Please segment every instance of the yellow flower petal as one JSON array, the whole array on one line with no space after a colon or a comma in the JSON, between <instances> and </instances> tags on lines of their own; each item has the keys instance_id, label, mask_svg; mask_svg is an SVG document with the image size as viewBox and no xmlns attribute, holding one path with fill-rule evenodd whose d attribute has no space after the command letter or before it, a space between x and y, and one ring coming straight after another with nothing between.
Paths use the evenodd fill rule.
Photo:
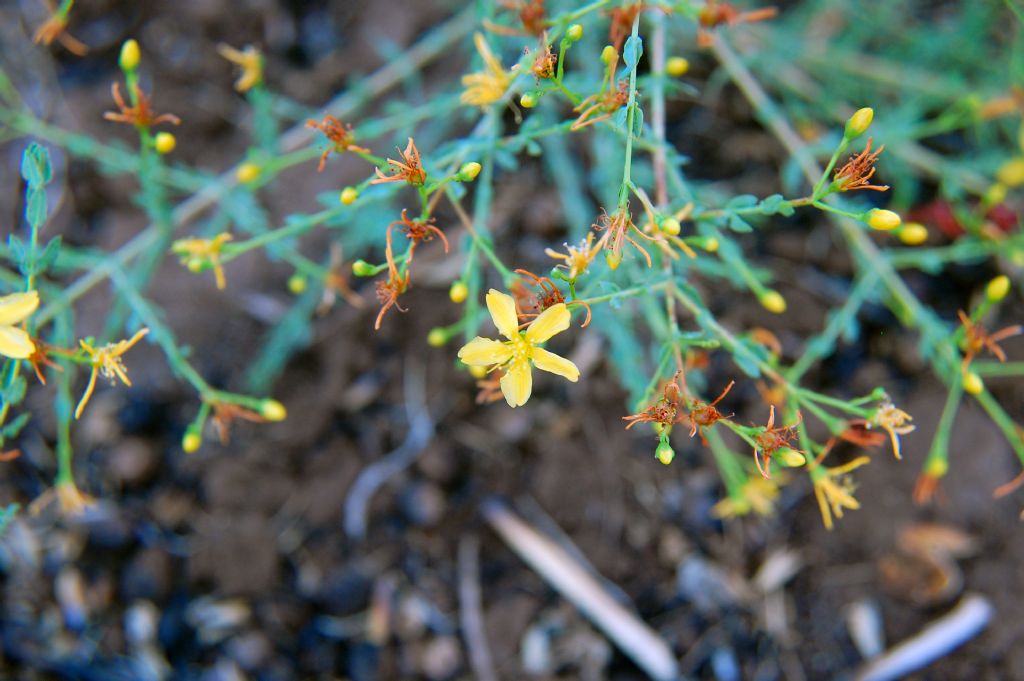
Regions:
<instances>
[{"instance_id":1,"label":"yellow flower petal","mask_svg":"<svg viewBox=\"0 0 1024 681\"><path fill-rule=\"evenodd\" d=\"M478 336L461 348L458 354L459 359L464 363L470 366L489 366L503 363L511 357L512 349L502 342Z\"/></svg>"},{"instance_id":2,"label":"yellow flower petal","mask_svg":"<svg viewBox=\"0 0 1024 681\"><path fill-rule=\"evenodd\" d=\"M532 389L532 376L529 362L523 361L511 365L500 380L501 389L509 405L515 407L525 404L531 395Z\"/></svg>"},{"instance_id":3,"label":"yellow flower petal","mask_svg":"<svg viewBox=\"0 0 1024 681\"><path fill-rule=\"evenodd\" d=\"M514 300L510 295L491 289L486 296L486 304L498 331L507 338L512 339L518 335L518 320Z\"/></svg>"},{"instance_id":4,"label":"yellow flower petal","mask_svg":"<svg viewBox=\"0 0 1024 681\"><path fill-rule=\"evenodd\" d=\"M537 368L563 377L575 383L579 378L579 371L575 364L569 360L542 348L533 348L532 353L532 360Z\"/></svg>"},{"instance_id":5,"label":"yellow flower petal","mask_svg":"<svg viewBox=\"0 0 1024 681\"><path fill-rule=\"evenodd\" d=\"M23 359L28 357L35 351L35 345L28 334L24 330L10 326L0 326L0 354L15 359Z\"/></svg>"},{"instance_id":6,"label":"yellow flower petal","mask_svg":"<svg viewBox=\"0 0 1024 681\"><path fill-rule=\"evenodd\" d=\"M15 324L22 321L35 311L38 308L39 302L38 292L34 291L11 294L0 298L0 325L6 325Z\"/></svg>"},{"instance_id":7,"label":"yellow flower petal","mask_svg":"<svg viewBox=\"0 0 1024 681\"><path fill-rule=\"evenodd\" d=\"M563 302L549 308L539 315L530 325L526 331L526 339L531 343L538 343L545 342L553 336L565 330L569 327L571 315Z\"/></svg>"}]
</instances>

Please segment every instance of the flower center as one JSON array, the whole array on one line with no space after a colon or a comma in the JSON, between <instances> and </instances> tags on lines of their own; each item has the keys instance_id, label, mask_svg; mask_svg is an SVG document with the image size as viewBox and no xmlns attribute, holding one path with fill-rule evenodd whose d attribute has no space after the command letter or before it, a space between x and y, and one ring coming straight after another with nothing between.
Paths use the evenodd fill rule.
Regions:
<instances>
[{"instance_id":1,"label":"flower center","mask_svg":"<svg viewBox=\"0 0 1024 681\"><path fill-rule=\"evenodd\" d=\"M506 343L513 351L512 358L508 361L512 365L520 365L523 363L528 363L532 355L532 345L528 342L523 334L519 333L511 340Z\"/></svg>"}]
</instances>

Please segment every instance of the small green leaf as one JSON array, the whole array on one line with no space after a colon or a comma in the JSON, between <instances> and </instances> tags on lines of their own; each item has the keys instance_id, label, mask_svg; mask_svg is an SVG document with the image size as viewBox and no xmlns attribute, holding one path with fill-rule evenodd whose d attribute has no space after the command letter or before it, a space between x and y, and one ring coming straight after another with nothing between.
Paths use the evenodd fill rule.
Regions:
<instances>
[{"instance_id":1,"label":"small green leaf","mask_svg":"<svg viewBox=\"0 0 1024 681\"><path fill-rule=\"evenodd\" d=\"M29 224L38 229L42 226L46 219L48 211L47 208L47 199L45 191L38 189L34 189L30 187L26 192L26 200L25 217Z\"/></svg>"},{"instance_id":2,"label":"small green leaf","mask_svg":"<svg viewBox=\"0 0 1024 681\"><path fill-rule=\"evenodd\" d=\"M27 383L23 376L17 376L9 385L0 392L0 398L5 404L15 405L20 403L23 399L26 392Z\"/></svg>"},{"instance_id":3,"label":"small green leaf","mask_svg":"<svg viewBox=\"0 0 1024 681\"><path fill-rule=\"evenodd\" d=\"M52 170L48 149L32 142L23 153L21 165L21 174L30 187L39 187L49 182L52 178Z\"/></svg>"},{"instance_id":4,"label":"small green leaf","mask_svg":"<svg viewBox=\"0 0 1024 681\"><path fill-rule=\"evenodd\" d=\"M19 435L21 431L28 422L30 417L30 413L24 412L0 428L0 435L5 441L13 439Z\"/></svg>"},{"instance_id":5,"label":"small green leaf","mask_svg":"<svg viewBox=\"0 0 1024 681\"><path fill-rule=\"evenodd\" d=\"M52 267L60 253L62 242L61 236L57 236L49 241L42 252L37 259L35 266L37 275L44 273Z\"/></svg>"},{"instance_id":6,"label":"small green leaf","mask_svg":"<svg viewBox=\"0 0 1024 681\"><path fill-rule=\"evenodd\" d=\"M643 52L643 48L642 39L638 36L630 36L626 41L623 51L623 57L626 67L631 70L635 69Z\"/></svg>"},{"instance_id":7,"label":"small green leaf","mask_svg":"<svg viewBox=\"0 0 1024 681\"><path fill-rule=\"evenodd\" d=\"M731 230L740 233L748 233L753 231L753 228L750 224L734 213L729 215L728 226Z\"/></svg>"}]
</instances>

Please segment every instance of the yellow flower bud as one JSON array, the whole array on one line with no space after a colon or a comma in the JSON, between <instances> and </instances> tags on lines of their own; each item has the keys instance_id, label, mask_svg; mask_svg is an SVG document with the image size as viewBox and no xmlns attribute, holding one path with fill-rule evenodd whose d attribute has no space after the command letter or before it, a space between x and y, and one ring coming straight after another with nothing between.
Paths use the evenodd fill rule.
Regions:
<instances>
[{"instance_id":1,"label":"yellow flower bud","mask_svg":"<svg viewBox=\"0 0 1024 681\"><path fill-rule=\"evenodd\" d=\"M202 443L202 439L200 434L194 430L188 429L182 439L182 448L184 452L190 454L196 452L200 447Z\"/></svg>"},{"instance_id":2,"label":"yellow flower bud","mask_svg":"<svg viewBox=\"0 0 1024 681\"><path fill-rule=\"evenodd\" d=\"M612 45L606 45L601 54L601 59L604 64L608 65L614 63L618 58L618 53Z\"/></svg>"},{"instance_id":3,"label":"yellow flower bud","mask_svg":"<svg viewBox=\"0 0 1024 681\"><path fill-rule=\"evenodd\" d=\"M783 466L793 468L804 466L807 461L806 456L800 452L787 447L783 447L776 451L772 458Z\"/></svg>"},{"instance_id":4,"label":"yellow flower bud","mask_svg":"<svg viewBox=\"0 0 1024 681\"><path fill-rule=\"evenodd\" d=\"M472 182L479 174L482 168L480 163L476 162L467 162L461 166L457 174L456 179L462 182Z\"/></svg>"},{"instance_id":5,"label":"yellow flower bud","mask_svg":"<svg viewBox=\"0 0 1024 681\"><path fill-rule=\"evenodd\" d=\"M138 42L134 39L129 39L123 43L119 57L119 65L122 71L127 72L135 71L140 63L141 53Z\"/></svg>"},{"instance_id":6,"label":"yellow flower bud","mask_svg":"<svg viewBox=\"0 0 1024 681\"><path fill-rule=\"evenodd\" d=\"M621 263L621 255L609 250L608 249L605 253L606 262L611 270L616 270Z\"/></svg>"},{"instance_id":7,"label":"yellow flower bud","mask_svg":"<svg viewBox=\"0 0 1024 681\"><path fill-rule=\"evenodd\" d=\"M775 314L781 314L785 312L787 308L787 303L783 296L775 290L766 290L759 298L760 304L767 310Z\"/></svg>"},{"instance_id":8,"label":"yellow flower bud","mask_svg":"<svg viewBox=\"0 0 1024 681\"><path fill-rule=\"evenodd\" d=\"M582 38L584 31L583 26L577 23L570 25L566 32L566 39L572 42L578 42Z\"/></svg>"},{"instance_id":9,"label":"yellow flower bud","mask_svg":"<svg viewBox=\"0 0 1024 681\"><path fill-rule=\"evenodd\" d=\"M675 453L669 442L664 441L659 443L655 453L656 458L664 465L669 465L673 460L675 456Z\"/></svg>"},{"instance_id":10,"label":"yellow flower bud","mask_svg":"<svg viewBox=\"0 0 1024 681\"><path fill-rule=\"evenodd\" d=\"M428 344L434 347L440 347L445 345L449 339L448 333L442 328L435 327L429 331L427 338Z\"/></svg>"},{"instance_id":11,"label":"yellow flower bud","mask_svg":"<svg viewBox=\"0 0 1024 681\"><path fill-rule=\"evenodd\" d=\"M717 238L713 237L708 237L705 241L704 246L704 250L710 253L714 253L718 251L719 246L719 242Z\"/></svg>"},{"instance_id":12,"label":"yellow flower bud","mask_svg":"<svg viewBox=\"0 0 1024 681\"><path fill-rule=\"evenodd\" d=\"M341 191L339 198L340 203L347 206L353 204L359 197L359 192L354 187L348 186Z\"/></svg>"},{"instance_id":13,"label":"yellow flower bud","mask_svg":"<svg viewBox=\"0 0 1024 681\"><path fill-rule=\"evenodd\" d=\"M684 75L688 72L690 64L686 58L678 56L672 56L666 62L666 72L669 76L676 77L680 77Z\"/></svg>"},{"instance_id":14,"label":"yellow flower bud","mask_svg":"<svg viewBox=\"0 0 1024 681\"><path fill-rule=\"evenodd\" d=\"M298 295L304 292L307 287L307 280L305 276L297 273L289 277L287 284L288 289L293 295Z\"/></svg>"},{"instance_id":15,"label":"yellow flower bud","mask_svg":"<svg viewBox=\"0 0 1024 681\"><path fill-rule=\"evenodd\" d=\"M873 229L881 231L890 231L899 227L902 221L899 215L892 211L884 209L872 209L868 214L867 224Z\"/></svg>"},{"instance_id":16,"label":"yellow flower bud","mask_svg":"<svg viewBox=\"0 0 1024 681\"><path fill-rule=\"evenodd\" d=\"M450 288L449 295L450 299L456 304L460 304L464 302L468 296L468 287L464 282L456 280L458 281L453 282Z\"/></svg>"},{"instance_id":17,"label":"yellow flower bud","mask_svg":"<svg viewBox=\"0 0 1024 681\"><path fill-rule=\"evenodd\" d=\"M363 277L374 276L376 272L374 266L361 259L354 262L352 266L352 271L355 276Z\"/></svg>"},{"instance_id":18,"label":"yellow flower bud","mask_svg":"<svg viewBox=\"0 0 1024 681\"><path fill-rule=\"evenodd\" d=\"M681 231L681 225L675 218L669 217L662 220L660 227L663 233L673 236L677 236Z\"/></svg>"},{"instance_id":19,"label":"yellow flower bud","mask_svg":"<svg viewBox=\"0 0 1024 681\"><path fill-rule=\"evenodd\" d=\"M871 124L873 119L873 109L868 107L864 107L855 112L848 120L845 127L844 136L850 140L857 138L867 130Z\"/></svg>"},{"instance_id":20,"label":"yellow flower bud","mask_svg":"<svg viewBox=\"0 0 1024 681\"><path fill-rule=\"evenodd\" d=\"M991 302L998 302L1004 299L1008 294L1010 287L1010 279L1005 275L999 275L991 280L986 287L986 298Z\"/></svg>"},{"instance_id":21,"label":"yellow flower bud","mask_svg":"<svg viewBox=\"0 0 1024 681\"><path fill-rule=\"evenodd\" d=\"M1006 198L1008 192L1006 184L997 183L990 186L981 199L986 206L993 206L1003 202Z\"/></svg>"},{"instance_id":22,"label":"yellow flower bud","mask_svg":"<svg viewBox=\"0 0 1024 681\"><path fill-rule=\"evenodd\" d=\"M1024 158L1018 157L1007 161L1000 166L996 173L996 178L998 182L1009 187L1016 187L1024 184Z\"/></svg>"},{"instance_id":23,"label":"yellow flower bud","mask_svg":"<svg viewBox=\"0 0 1024 681\"><path fill-rule=\"evenodd\" d=\"M241 183L248 183L257 179L260 174L260 168L256 163L247 162L240 165L236 171L236 179Z\"/></svg>"},{"instance_id":24,"label":"yellow flower bud","mask_svg":"<svg viewBox=\"0 0 1024 681\"><path fill-rule=\"evenodd\" d=\"M483 366L469 366L469 372L474 378L479 380L485 378L488 372L487 368Z\"/></svg>"},{"instance_id":25,"label":"yellow flower bud","mask_svg":"<svg viewBox=\"0 0 1024 681\"><path fill-rule=\"evenodd\" d=\"M977 395L983 392L984 388L984 382L978 374L972 371L968 371L963 378L963 385L964 389L968 394Z\"/></svg>"},{"instance_id":26,"label":"yellow flower bud","mask_svg":"<svg viewBox=\"0 0 1024 681\"><path fill-rule=\"evenodd\" d=\"M269 421L275 422L284 420L287 416L286 408L279 402L273 399L268 398L263 401L260 408L260 412L261 416Z\"/></svg>"},{"instance_id":27,"label":"yellow flower bud","mask_svg":"<svg viewBox=\"0 0 1024 681\"><path fill-rule=\"evenodd\" d=\"M944 458L931 457L926 461L925 470L925 474L930 477L935 478L940 478L945 476L948 471L948 460Z\"/></svg>"},{"instance_id":28,"label":"yellow flower bud","mask_svg":"<svg viewBox=\"0 0 1024 681\"><path fill-rule=\"evenodd\" d=\"M912 246L920 245L926 241L928 237L928 232L926 228L919 223L905 223L899 232L898 236L901 242L907 245Z\"/></svg>"},{"instance_id":29,"label":"yellow flower bud","mask_svg":"<svg viewBox=\"0 0 1024 681\"><path fill-rule=\"evenodd\" d=\"M532 92L527 92L522 95L520 99L520 104L523 108L530 109L536 107L538 103L538 98L536 94Z\"/></svg>"},{"instance_id":30,"label":"yellow flower bud","mask_svg":"<svg viewBox=\"0 0 1024 681\"><path fill-rule=\"evenodd\" d=\"M157 152L161 154L167 154L174 150L176 146L176 139L174 135L168 132L160 132L155 135L154 142L154 146Z\"/></svg>"}]
</instances>

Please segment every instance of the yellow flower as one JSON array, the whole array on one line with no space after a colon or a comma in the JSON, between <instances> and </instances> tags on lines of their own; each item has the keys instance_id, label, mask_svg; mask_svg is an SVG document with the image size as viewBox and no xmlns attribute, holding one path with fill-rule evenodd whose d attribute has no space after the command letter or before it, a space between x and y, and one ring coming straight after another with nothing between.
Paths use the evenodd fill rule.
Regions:
<instances>
[{"instance_id":1,"label":"yellow flower","mask_svg":"<svg viewBox=\"0 0 1024 681\"><path fill-rule=\"evenodd\" d=\"M15 359L26 359L35 351L35 345L31 338L26 331L15 326L23 321L37 309L39 304L39 298L36 290L23 293L16 293L0 297L0 355Z\"/></svg>"},{"instance_id":2,"label":"yellow flower","mask_svg":"<svg viewBox=\"0 0 1024 681\"><path fill-rule=\"evenodd\" d=\"M476 337L459 350L458 357L468 366L501 367L504 372L500 381L501 390L510 406L515 407L526 403L532 392L531 363L542 370L562 376L573 382L579 379L579 370L572 362L538 346L569 327L571 315L564 303L559 303L548 308L535 319L524 332L520 332L514 298L491 288L486 297L486 304L499 333L509 340L502 341Z\"/></svg>"},{"instance_id":3,"label":"yellow flower","mask_svg":"<svg viewBox=\"0 0 1024 681\"><path fill-rule=\"evenodd\" d=\"M891 440L894 454L897 459L902 459L901 455L899 435L905 435L915 430L916 426L904 424L913 419L910 415L894 406L890 401L880 406L869 422L870 425L880 427L888 432Z\"/></svg>"},{"instance_id":4,"label":"yellow flower","mask_svg":"<svg viewBox=\"0 0 1024 681\"><path fill-rule=\"evenodd\" d=\"M485 70L480 72L468 74L462 77L462 83L466 88L461 97L461 102L468 105L487 106L501 99L511 83L512 79L511 74L505 71L500 62L494 55L485 39L481 33L475 33L474 40L476 48L485 63Z\"/></svg>"},{"instance_id":5,"label":"yellow flower","mask_svg":"<svg viewBox=\"0 0 1024 681\"><path fill-rule=\"evenodd\" d=\"M84 340L80 340L81 347L89 356L89 363L92 369L87 388L75 410L75 418L79 419L94 390L98 374L102 375L113 383L115 378L119 379L125 386L131 386L131 382L128 377L121 357L149 332L149 328L142 328L131 339L125 340L95 348Z\"/></svg>"},{"instance_id":6,"label":"yellow flower","mask_svg":"<svg viewBox=\"0 0 1024 681\"><path fill-rule=\"evenodd\" d=\"M579 246L571 246L565 243L566 253L560 253L549 248L545 250L545 254L552 258L565 261L564 267L568 269L569 279L573 280L585 273L600 248L593 247L594 233L590 232L585 240L580 242Z\"/></svg>"},{"instance_id":7,"label":"yellow flower","mask_svg":"<svg viewBox=\"0 0 1024 681\"><path fill-rule=\"evenodd\" d=\"M752 512L763 516L770 515L774 509L775 502L779 494L777 481L773 479L766 479L760 476L749 477L736 496L729 496L716 503L711 511L712 517L721 518L736 517L746 515Z\"/></svg>"},{"instance_id":8,"label":"yellow flower","mask_svg":"<svg viewBox=\"0 0 1024 681\"><path fill-rule=\"evenodd\" d=\"M837 518L843 517L843 508L859 509L860 505L853 495L855 484L846 474L870 461L870 457L862 456L846 464L835 467L817 467L811 470L811 474L814 490L822 517L824 526L829 530L833 529L833 515Z\"/></svg>"},{"instance_id":9,"label":"yellow flower","mask_svg":"<svg viewBox=\"0 0 1024 681\"><path fill-rule=\"evenodd\" d=\"M260 52L254 47L250 45L241 50L237 49L225 44L220 44L217 49L221 56L240 67L241 73L235 84L236 90L241 93L245 93L253 87L261 83L263 78L263 58Z\"/></svg>"},{"instance_id":10,"label":"yellow flower","mask_svg":"<svg viewBox=\"0 0 1024 681\"><path fill-rule=\"evenodd\" d=\"M224 273L220 258L221 251L224 244L232 239L232 235L226 232L218 235L212 239L198 238L192 238L177 240L172 245L172 251L181 257L181 263L194 272L198 272L209 267L213 267L217 288L223 290L226 285Z\"/></svg>"}]
</instances>

